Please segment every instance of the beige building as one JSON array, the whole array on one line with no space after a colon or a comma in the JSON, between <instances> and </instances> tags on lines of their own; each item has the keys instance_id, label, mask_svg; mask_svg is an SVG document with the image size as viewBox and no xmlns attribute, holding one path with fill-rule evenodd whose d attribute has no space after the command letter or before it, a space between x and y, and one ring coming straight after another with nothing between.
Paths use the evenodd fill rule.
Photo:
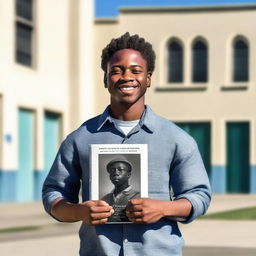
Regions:
<instances>
[{"instance_id":1,"label":"beige building","mask_svg":"<svg viewBox=\"0 0 256 256\"><path fill-rule=\"evenodd\" d=\"M93 19L93 0L53 0L16 0L8 1L0 0L0 81L0 190L0 201L28 201L40 199L42 183L48 172L60 143L70 131L76 128L85 120L102 112L109 102L109 95L103 84L103 73L100 69L101 50L111 39L128 31L133 34L138 33L152 43L157 55L157 63L151 86L147 93L147 103L159 114L175 122L189 132L197 141L215 193L256 193L256 71L256 35L255 31L256 15L256 5L241 6L165 8L123 8L116 19Z\"/></svg>"},{"instance_id":2,"label":"beige building","mask_svg":"<svg viewBox=\"0 0 256 256\"><path fill-rule=\"evenodd\" d=\"M72 130L93 114L92 58L93 38L93 0L59 0L55 1L45 0L14 0L8 1L0 0L0 33L1 37L0 46L0 132L1 136L0 145L0 201L29 201L41 198L41 188L43 180L49 169L61 140Z\"/></svg>"},{"instance_id":3,"label":"beige building","mask_svg":"<svg viewBox=\"0 0 256 256\"><path fill-rule=\"evenodd\" d=\"M212 184L213 192L218 193L256 193L256 73L256 5L236 5L232 6L221 6L170 8L121 8L118 18L112 19L95 19L95 77L97 92L97 112L100 113L109 102L109 97L107 92L103 90L103 75L100 69L100 57L102 48L112 39L128 31L132 34L138 33L152 43L157 55L157 63L152 82L152 86L147 93L147 103L159 114L177 123L191 134L197 141Z\"/></svg>"}]
</instances>

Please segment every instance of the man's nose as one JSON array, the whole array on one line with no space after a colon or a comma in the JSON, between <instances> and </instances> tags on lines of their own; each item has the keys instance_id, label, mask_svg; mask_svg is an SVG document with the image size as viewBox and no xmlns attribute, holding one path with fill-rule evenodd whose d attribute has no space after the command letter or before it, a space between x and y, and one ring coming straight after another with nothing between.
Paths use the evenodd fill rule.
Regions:
<instances>
[{"instance_id":1,"label":"man's nose","mask_svg":"<svg viewBox=\"0 0 256 256\"><path fill-rule=\"evenodd\" d=\"M128 69L126 69L122 74L123 81L124 80L129 81L134 80L134 76L132 72Z\"/></svg>"}]
</instances>

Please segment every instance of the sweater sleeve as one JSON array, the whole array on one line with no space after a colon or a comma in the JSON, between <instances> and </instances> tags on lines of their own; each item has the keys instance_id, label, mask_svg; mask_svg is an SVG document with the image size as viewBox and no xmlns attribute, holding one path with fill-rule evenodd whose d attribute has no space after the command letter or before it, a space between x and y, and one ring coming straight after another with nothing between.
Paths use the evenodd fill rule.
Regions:
<instances>
[{"instance_id":1,"label":"sweater sleeve","mask_svg":"<svg viewBox=\"0 0 256 256\"><path fill-rule=\"evenodd\" d=\"M80 188L81 170L78 159L78 153L74 144L70 138L68 137L62 144L59 150L51 168L49 173L44 182L42 190L42 197L44 206L46 211L50 214L52 204L54 200L60 197L63 198L72 203L78 203L78 196Z\"/></svg>"},{"instance_id":2,"label":"sweater sleeve","mask_svg":"<svg viewBox=\"0 0 256 256\"><path fill-rule=\"evenodd\" d=\"M199 216L204 214L207 210L209 206L211 199L211 190L209 181L208 176L198 149L197 145L193 139L189 138L186 142L181 145L177 145L175 156L174 160L171 167L171 186L173 190L174 200L177 200L183 198L189 200L192 205L192 210L190 215L186 220L180 221L183 223L188 223L192 221Z\"/></svg>"}]
</instances>

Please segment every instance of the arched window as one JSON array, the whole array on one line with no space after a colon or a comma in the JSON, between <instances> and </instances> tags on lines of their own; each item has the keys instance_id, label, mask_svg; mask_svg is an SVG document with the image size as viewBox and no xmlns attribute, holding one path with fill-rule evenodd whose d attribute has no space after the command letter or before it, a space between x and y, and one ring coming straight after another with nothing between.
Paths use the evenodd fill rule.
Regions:
<instances>
[{"instance_id":1,"label":"arched window","mask_svg":"<svg viewBox=\"0 0 256 256\"><path fill-rule=\"evenodd\" d=\"M176 41L171 41L168 46L168 82L178 83L183 81L183 49L180 43Z\"/></svg>"},{"instance_id":2,"label":"arched window","mask_svg":"<svg viewBox=\"0 0 256 256\"><path fill-rule=\"evenodd\" d=\"M208 78L208 52L207 45L201 40L199 40L194 43L192 51L192 58L193 64L192 68L193 68L192 74L192 78L193 82L207 82Z\"/></svg>"},{"instance_id":3,"label":"arched window","mask_svg":"<svg viewBox=\"0 0 256 256\"><path fill-rule=\"evenodd\" d=\"M233 46L233 81L236 82L244 82L248 81L249 73L249 49L248 45L245 41L245 40L238 38L240 39L235 40Z\"/></svg>"}]
</instances>

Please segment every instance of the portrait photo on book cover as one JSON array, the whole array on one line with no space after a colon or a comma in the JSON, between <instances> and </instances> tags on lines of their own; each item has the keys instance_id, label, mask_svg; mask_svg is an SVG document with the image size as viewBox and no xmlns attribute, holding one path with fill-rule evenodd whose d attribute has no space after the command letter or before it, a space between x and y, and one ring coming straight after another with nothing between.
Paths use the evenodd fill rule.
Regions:
<instances>
[{"instance_id":1,"label":"portrait photo on book cover","mask_svg":"<svg viewBox=\"0 0 256 256\"><path fill-rule=\"evenodd\" d=\"M126 216L126 207L131 199L143 197L148 197L148 159L147 144L134 144L130 145L120 144L91 144L91 164L90 199L93 200L103 200L113 207L115 213L108 219L108 223L131 223Z\"/></svg>"},{"instance_id":2,"label":"portrait photo on book cover","mask_svg":"<svg viewBox=\"0 0 256 256\"><path fill-rule=\"evenodd\" d=\"M125 222L129 221L126 216L125 211L126 208L130 199L139 198L141 194L140 192L141 190L140 186L141 180L141 173L140 154L99 154L99 198L102 200L106 201L109 205L113 206L115 212L109 219L110 222Z\"/></svg>"}]
</instances>

